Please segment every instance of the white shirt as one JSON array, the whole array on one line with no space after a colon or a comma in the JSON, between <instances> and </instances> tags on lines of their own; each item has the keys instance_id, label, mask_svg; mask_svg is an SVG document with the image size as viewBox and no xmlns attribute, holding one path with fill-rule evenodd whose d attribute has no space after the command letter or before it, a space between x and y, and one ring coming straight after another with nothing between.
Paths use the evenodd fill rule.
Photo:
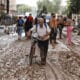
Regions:
<instances>
[{"instance_id":1,"label":"white shirt","mask_svg":"<svg viewBox=\"0 0 80 80\"><path fill-rule=\"evenodd\" d=\"M37 32L38 36L44 37L43 36L50 32L50 29L48 25L47 24L47 28L44 24L42 28L38 25L37 28ZM31 28L31 30L33 34L36 33L36 26L33 26L33 28ZM47 36L43 39L45 40L49 39L49 36Z\"/></svg>"}]
</instances>

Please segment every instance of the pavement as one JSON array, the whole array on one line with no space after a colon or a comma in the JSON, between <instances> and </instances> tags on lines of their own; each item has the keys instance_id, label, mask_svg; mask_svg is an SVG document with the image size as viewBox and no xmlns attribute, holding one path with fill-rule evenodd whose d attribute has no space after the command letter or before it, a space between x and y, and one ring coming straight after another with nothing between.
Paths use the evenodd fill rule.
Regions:
<instances>
[{"instance_id":1,"label":"pavement","mask_svg":"<svg viewBox=\"0 0 80 80\"><path fill-rule=\"evenodd\" d=\"M15 42L18 38L18 35L16 33L7 35L6 34L0 37L0 52L6 50L8 47L9 49L10 44Z\"/></svg>"},{"instance_id":2,"label":"pavement","mask_svg":"<svg viewBox=\"0 0 80 80\"><path fill-rule=\"evenodd\" d=\"M33 65L31 66L29 66L29 57L25 55L29 55L30 50L31 42L30 40L24 40L18 41L17 39L17 35L9 34L11 35L7 35L0 37L0 48L1 46L0 51L0 80L80 80L80 48L79 50L80 44L80 37L75 34L73 34L73 40L72 38L73 44L72 46L67 45L67 41L66 37L63 37L63 39L57 39L58 44L54 45L54 48L50 43L49 46L47 60L47 64L44 66L39 65L37 62L39 62L40 58L39 54L39 50L37 46L36 53L39 56L35 59L37 60L33 60ZM3 48L7 47L6 49ZM8 47L7 46L8 44Z\"/></svg>"}]
</instances>

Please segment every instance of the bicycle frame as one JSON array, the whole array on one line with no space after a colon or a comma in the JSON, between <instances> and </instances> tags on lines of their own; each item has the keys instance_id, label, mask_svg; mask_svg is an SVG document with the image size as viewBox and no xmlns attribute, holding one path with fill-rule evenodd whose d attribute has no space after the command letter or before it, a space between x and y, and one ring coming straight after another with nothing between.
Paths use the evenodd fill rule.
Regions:
<instances>
[{"instance_id":1,"label":"bicycle frame","mask_svg":"<svg viewBox=\"0 0 80 80\"><path fill-rule=\"evenodd\" d=\"M30 52L29 57L29 64L32 65L32 63L35 53L36 45L37 41L33 39L32 39Z\"/></svg>"}]
</instances>

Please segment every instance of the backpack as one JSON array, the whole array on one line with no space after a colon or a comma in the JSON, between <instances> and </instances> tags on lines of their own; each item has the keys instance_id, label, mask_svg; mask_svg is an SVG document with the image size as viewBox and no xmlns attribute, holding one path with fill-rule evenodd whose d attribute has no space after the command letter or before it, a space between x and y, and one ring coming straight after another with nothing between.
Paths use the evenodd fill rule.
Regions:
<instances>
[{"instance_id":1,"label":"backpack","mask_svg":"<svg viewBox=\"0 0 80 80\"><path fill-rule=\"evenodd\" d=\"M45 29L46 27L46 33L47 31L47 25L48 24L44 23ZM37 33L38 24L36 24L36 31Z\"/></svg>"},{"instance_id":2,"label":"backpack","mask_svg":"<svg viewBox=\"0 0 80 80\"><path fill-rule=\"evenodd\" d=\"M24 21L21 19L19 20L18 21L18 26L23 26Z\"/></svg>"}]
</instances>

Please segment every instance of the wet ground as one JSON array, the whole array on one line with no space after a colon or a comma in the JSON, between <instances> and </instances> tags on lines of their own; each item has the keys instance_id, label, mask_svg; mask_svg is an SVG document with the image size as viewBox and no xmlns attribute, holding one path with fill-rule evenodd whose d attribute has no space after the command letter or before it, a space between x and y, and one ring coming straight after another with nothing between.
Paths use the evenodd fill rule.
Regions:
<instances>
[{"instance_id":1,"label":"wet ground","mask_svg":"<svg viewBox=\"0 0 80 80\"><path fill-rule=\"evenodd\" d=\"M38 63L40 62L40 58L38 50L39 50L37 47L36 51L36 55L38 55L38 57L37 58L33 60L33 65L31 66L29 66L29 57L27 55L29 54L31 42L30 40L24 40L20 41L16 40L17 38L18 37L14 37L13 40L11 35L11 37L9 36L5 37L8 39L3 38L2 43L4 39L5 44L4 45L0 43L0 48L1 46L0 51L0 80L80 80L80 48L79 50L80 44L80 36L77 36L75 33L73 36L73 44L71 46L67 45L67 40L65 36L64 36L62 40L58 39L57 42L59 43L53 46L53 48L50 44L49 47L47 60L47 64L44 66L42 66ZM5 46L9 45L8 46L8 47ZM7 40L9 39L10 41Z\"/></svg>"}]
</instances>

